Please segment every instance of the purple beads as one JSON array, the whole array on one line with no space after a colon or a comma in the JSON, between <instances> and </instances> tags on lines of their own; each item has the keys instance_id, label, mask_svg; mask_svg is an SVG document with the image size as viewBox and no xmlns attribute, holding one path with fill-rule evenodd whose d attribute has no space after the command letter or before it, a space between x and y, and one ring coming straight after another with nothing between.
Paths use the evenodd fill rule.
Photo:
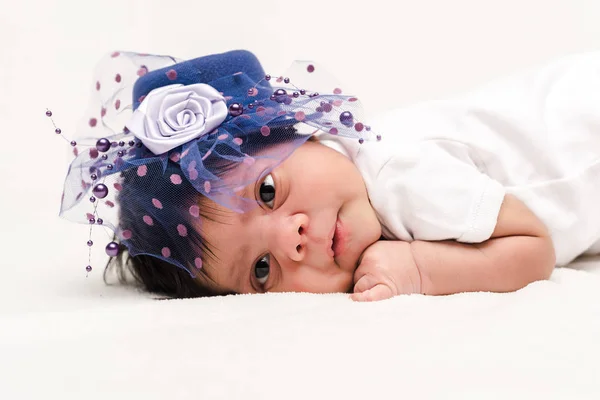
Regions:
<instances>
[{"instance_id":1,"label":"purple beads","mask_svg":"<svg viewBox=\"0 0 600 400\"><path fill-rule=\"evenodd\" d=\"M100 138L96 143L96 149L101 152L105 152L109 150L111 146L111 144L109 140L105 138Z\"/></svg>"},{"instance_id":2,"label":"purple beads","mask_svg":"<svg viewBox=\"0 0 600 400\"><path fill-rule=\"evenodd\" d=\"M108 195L109 191L107 186L103 184L99 184L95 186L92 191L95 196L102 199L103 198L104 198Z\"/></svg>"},{"instance_id":3,"label":"purple beads","mask_svg":"<svg viewBox=\"0 0 600 400\"><path fill-rule=\"evenodd\" d=\"M306 90L302 89L301 88L300 93L301 95L305 95L306 94Z\"/></svg>"},{"instance_id":4,"label":"purple beads","mask_svg":"<svg viewBox=\"0 0 600 400\"><path fill-rule=\"evenodd\" d=\"M108 170L112 170L113 169L113 165L112 164L108 164L107 166L106 164L106 167Z\"/></svg>"},{"instance_id":5,"label":"purple beads","mask_svg":"<svg viewBox=\"0 0 600 400\"><path fill-rule=\"evenodd\" d=\"M87 265L86 268L85 268L88 273L92 271L92 269L91 265Z\"/></svg>"},{"instance_id":6,"label":"purple beads","mask_svg":"<svg viewBox=\"0 0 600 400\"><path fill-rule=\"evenodd\" d=\"M125 142L123 141L119 141L118 144L121 148L122 147L125 145Z\"/></svg>"},{"instance_id":7,"label":"purple beads","mask_svg":"<svg viewBox=\"0 0 600 400\"><path fill-rule=\"evenodd\" d=\"M265 80L270 81L271 77L270 75L265 75ZM51 113L50 114L51 116Z\"/></svg>"},{"instance_id":8,"label":"purple beads","mask_svg":"<svg viewBox=\"0 0 600 400\"><path fill-rule=\"evenodd\" d=\"M111 257L114 257L118 255L119 251L119 247L118 243L114 242L109 242L105 248L106 254Z\"/></svg>"},{"instance_id":9,"label":"purple beads","mask_svg":"<svg viewBox=\"0 0 600 400\"><path fill-rule=\"evenodd\" d=\"M62 132L60 128L56 128L55 131L56 134L61 134Z\"/></svg>"},{"instance_id":10,"label":"purple beads","mask_svg":"<svg viewBox=\"0 0 600 400\"><path fill-rule=\"evenodd\" d=\"M364 139L362 138L359 139L359 144L363 144L364 143Z\"/></svg>"},{"instance_id":11,"label":"purple beads","mask_svg":"<svg viewBox=\"0 0 600 400\"><path fill-rule=\"evenodd\" d=\"M97 180L97 175L95 174L91 174L90 177L92 180Z\"/></svg>"},{"instance_id":12,"label":"purple beads","mask_svg":"<svg viewBox=\"0 0 600 400\"><path fill-rule=\"evenodd\" d=\"M287 98L288 98L287 93L287 91L283 89L279 89L275 90L275 91L271 97L271 100L274 100L278 102L279 103L284 103Z\"/></svg>"},{"instance_id":13,"label":"purple beads","mask_svg":"<svg viewBox=\"0 0 600 400\"><path fill-rule=\"evenodd\" d=\"M103 220L102 218L98 218L96 221L97 224L101 225L103 224Z\"/></svg>"},{"instance_id":14,"label":"purple beads","mask_svg":"<svg viewBox=\"0 0 600 400\"><path fill-rule=\"evenodd\" d=\"M132 147L133 145L134 147L135 143L132 139L132 141L130 141L129 140L128 145Z\"/></svg>"},{"instance_id":15,"label":"purple beads","mask_svg":"<svg viewBox=\"0 0 600 400\"><path fill-rule=\"evenodd\" d=\"M234 117L236 117L242 114L243 114L243 105L239 103L232 103L229 107L229 114Z\"/></svg>"},{"instance_id":16,"label":"purple beads","mask_svg":"<svg viewBox=\"0 0 600 400\"><path fill-rule=\"evenodd\" d=\"M108 155L104 154L101 156L102 160L107 160L108 159Z\"/></svg>"},{"instance_id":17,"label":"purple beads","mask_svg":"<svg viewBox=\"0 0 600 400\"><path fill-rule=\"evenodd\" d=\"M46 115L47 117L51 117L52 115L52 113L49 109L47 112L46 110Z\"/></svg>"},{"instance_id":18,"label":"purple beads","mask_svg":"<svg viewBox=\"0 0 600 400\"><path fill-rule=\"evenodd\" d=\"M91 196L89 199L90 202L93 203L97 200L96 199L94 196Z\"/></svg>"},{"instance_id":19,"label":"purple beads","mask_svg":"<svg viewBox=\"0 0 600 400\"><path fill-rule=\"evenodd\" d=\"M117 152L117 156L120 157L124 157L122 156L126 153L125 152L121 150Z\"/></svg>"},{"instance_id":20,"label":"purple beads","mask_svg":"<svg viewBox=\"0 0 600 400\"><path fill-rule=\"evenodd\" d=\"M378 142L379 141L380 141L382 137L381 136L379 133L376 137Z\"/></svg>"},{"instance_id":21,"label":"purple beads","mask_svg":"<svg viewBox=\"0 0 600 400\"><path fill-rule=\"evenodd\" d=\"M95 224L96 222L95 218L91 217L93 218L91 218L88 220L89 224Z\"/></svg>"},{"instance_id":22,"label":"purple beads","mask_svg":"<svg viewBox=\"0 0 600 400\"><path fill-rule=\"evenodd\" d=\"M75 147L77 145L76 141L72 141L70 142L71 146Z\"/></svg>"},{"instance_id":23,"label":"purple beads","mask_svg":"<svg viewBox=\"0 0 600 400\"><path fill-rule=\"evenodd\" d=\"M93 246L93 241L92 240L88 240L87 243L87 244L89 247Z\"/></svg>"},{"instance_id":24,"label":"purple beads","mask_svg":"<svg viewBox=\"0 0 600 400\"><path fill-rule=\"evenodd\" d=\"M341 113L339 119L342 124L348 127L352 126L353 124L353 117L352 113L348 112L349 111L345 111Z\"/></svg>"}]
</instances>

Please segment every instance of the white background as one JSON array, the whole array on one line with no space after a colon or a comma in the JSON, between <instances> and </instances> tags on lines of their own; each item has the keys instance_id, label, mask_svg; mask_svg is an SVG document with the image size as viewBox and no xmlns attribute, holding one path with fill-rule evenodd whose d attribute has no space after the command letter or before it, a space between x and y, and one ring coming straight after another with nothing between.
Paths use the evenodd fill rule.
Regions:
<instances>
[{"instance_id":1,"label":"white background","mask_svg":"<svg viewBox=\"0 0 600 400\"><path fill-rule=\"evenodd\" d=\"M312 59L321 63L359 96L370 114L395 106L451 95L500 75L568 53L600 48L600 2L596 0L374 0L363 1L307 0L297 1L239 0L114 0L92 1L58 0L32 1L0 0L0 315L27 315L35 312L75 310L141 300L142 296L132 291L104 286L100 275L101 257L95 263L96 269L87 279L83 269L87 263L86 228L62 221L57 217L62 184L70 158L68 146L54 134L52 125L44 115L46 107L53 109L57 123L67 136L74 129L87 104L94 64L108 51L121 50L172 55L186 59L243 47L256 53L267 71L282 71L295 59Z\"/></svg>"}]
</instances>

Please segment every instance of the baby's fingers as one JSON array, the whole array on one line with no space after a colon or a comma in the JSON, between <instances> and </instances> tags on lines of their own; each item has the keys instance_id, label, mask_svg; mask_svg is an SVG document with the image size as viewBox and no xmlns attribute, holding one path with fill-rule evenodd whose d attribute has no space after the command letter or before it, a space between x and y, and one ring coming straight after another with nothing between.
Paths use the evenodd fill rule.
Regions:
<instances>
[{"instance_id":1,"label":"baby's fingers","mask_svg":"<svg viewBox=\"0 0 600 400\"><path fill-rule=\"evenodd\" d=\"M382 282L378 279L369 274L365 274L357 281L356 282L354 286L354 293L358 293L363 292L370 289L374 287L378 284Z\"/></svg>"},{"instance_id":2,"label":"baby's fingers","mask_svg":"<svg viewBox=\"0 0 600 400\"><path fill-rule=\"evenodd\" d=\"M393 297L393 293L391 288L384 284L380 283L371 288L361 292L356 292L355 288L355 293L351 294L350 298L354 301L366 302L384 300Z\"/></svg>"}]
</instances>

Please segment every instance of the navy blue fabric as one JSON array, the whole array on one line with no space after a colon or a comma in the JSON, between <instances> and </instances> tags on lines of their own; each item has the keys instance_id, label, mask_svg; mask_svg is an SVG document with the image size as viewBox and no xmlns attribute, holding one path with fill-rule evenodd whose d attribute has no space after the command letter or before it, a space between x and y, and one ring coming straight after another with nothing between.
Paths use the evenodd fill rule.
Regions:
<instances>
[{"instance_id":1,"label":"navy blue fabric","mask_svg":"<svg viewBox=\"0 0 600 400\"><path fill-rule=\"evenodd\" d=\"M223 53L210 55L186 61L161 69L150 72L137 80L134 87L133 94L133 110L137 109L140 104L140 98L157 88L173 84L181 84L186 85L211 82L223 77L240 72L244 73L254 81L258 82L264 78L265 74L264 70L256 56L251 52L244 50L236 50ZM168 71L174 70L177 74L176 79L169 79ZM265 81L260 84L264 86L270 86Z\"/></svg>"}]
</instances>

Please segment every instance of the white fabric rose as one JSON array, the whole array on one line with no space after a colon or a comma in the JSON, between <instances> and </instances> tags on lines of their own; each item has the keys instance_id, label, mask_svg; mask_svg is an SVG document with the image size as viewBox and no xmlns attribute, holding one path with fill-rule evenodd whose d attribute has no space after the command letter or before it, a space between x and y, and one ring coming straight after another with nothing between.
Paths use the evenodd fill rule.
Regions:
<instances>
[{"instance_id":1,"label":"white fabric rose","mask_svg":"<svg viewBox=\"0 0 600 400\"><path fill-rule=\"evenodd\" d=\"M228 114L225 98L214 88L206 84L198 84L188 85L174 84L151 90L133 114L131 119L125 126L151 151L155 154L161 154L210 132L216 128L224 121Z\"/></svg>"}]
</instances>

